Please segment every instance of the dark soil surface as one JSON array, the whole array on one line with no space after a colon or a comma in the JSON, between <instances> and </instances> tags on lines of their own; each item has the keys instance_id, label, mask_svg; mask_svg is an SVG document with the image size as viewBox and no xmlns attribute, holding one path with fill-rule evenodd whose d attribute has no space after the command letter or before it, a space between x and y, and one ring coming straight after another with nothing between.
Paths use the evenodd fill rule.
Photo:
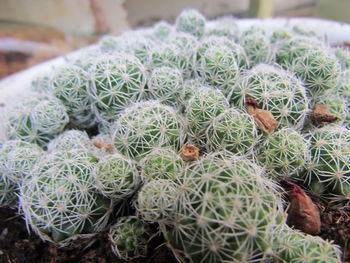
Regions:
<instances>
[{"instance_id":1,"label":"dark soil surface","mask_svg":"<svg viewBox=\"0 0 350 263\"><path fill-rule=\"evenodd\" d=\"M122 263L126 261L117 258L112 251L108 240L107 233L100 233L94 238L92 243L87 247L88 243L83 240L82 242L76 242L75 246L67 248L59 248L48 242L41 241L34 233L28 234L25 224L21 216L17 215L16 211L6 208L0 208L0 263L84 263ZM165 245L161 245L164 241L160 238L156 238L152 243L149 250L149 255L145 258L127 261L131 263L177 263L171 252Z\"/></svg>"}]
</instances>

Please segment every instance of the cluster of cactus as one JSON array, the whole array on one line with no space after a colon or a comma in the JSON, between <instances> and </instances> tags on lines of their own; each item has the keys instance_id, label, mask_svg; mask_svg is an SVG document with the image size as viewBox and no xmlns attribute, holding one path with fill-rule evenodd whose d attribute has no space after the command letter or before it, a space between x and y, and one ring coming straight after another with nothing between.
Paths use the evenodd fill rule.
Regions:
<instances>
[{"instance_id":1,"label":"cluster of cactus","mask_svg":"<svg viewBox=\"0 0 350 263\"><path fill-rule=\"evenodd\" d=\"M285 205L280 193L284 191L276 184L281 180L294 180L329 204L340 206L350 202L350 134L349 130L350 110L350 93L349 52L332 48L322 38L303 28L298 27L270 32L255 26L241 30L233 17L226 17L209 21L196 10L187 9L178 16L174 25L162 21L149 28L126 32L119 36L106 36L97 44L48 73L38 77L32 82L33 96L16 104L9 110L3 123L5 141L0 144L0 206L19 206L28 227L45 240L65 245L82 235L87 236L110 227L109 238L116 256L126 260L147 255L147 245L157 229L180 262L340 262L340 252L336 246L317 237L308 236L287 227L283 209ZM183 152L189 144L196 146L200 154L192 159L185 158ZM318 105L322 105L323 112L316 111ZM274 129L266 128L272 122Z\"/></svg>"}]
</instances>

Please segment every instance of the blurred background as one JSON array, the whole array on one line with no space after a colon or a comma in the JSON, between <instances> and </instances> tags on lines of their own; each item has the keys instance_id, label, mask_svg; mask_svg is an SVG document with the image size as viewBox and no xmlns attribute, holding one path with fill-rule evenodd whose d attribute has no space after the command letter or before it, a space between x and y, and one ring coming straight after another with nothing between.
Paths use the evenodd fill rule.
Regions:
<instances>
[{"instance_id":1,"label":"blurred background","mask_svg":"<svg viewBox=\"0 0 350 263\"><path fill-rule=\"evenodd\" d=\"M233 15L239 18L256 17L262 18L273 17L317 17L350 23L350 17L348 13L350 6L350 0L217 0L88 0L0 0L0 78L4 77L51 58L56 57L96 42L103 34L118 34L133 28L149 26L160 20L165 20L172 23L180 11L187 7L196 8L210 19L225 15Z\"/></svg>"}]
</instances>

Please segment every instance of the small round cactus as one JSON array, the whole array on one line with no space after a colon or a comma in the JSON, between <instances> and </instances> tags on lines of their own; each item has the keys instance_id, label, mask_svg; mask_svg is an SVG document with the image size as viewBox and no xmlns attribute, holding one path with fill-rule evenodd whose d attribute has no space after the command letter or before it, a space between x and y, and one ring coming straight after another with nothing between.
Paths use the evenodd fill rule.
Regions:
<instances>
[{"instance_id":1,"label":"small round cactus","mask_svg":"<svg viewBox=\"0 0 350 263\"><path fill-rule=\"evenodd\" d=\"M208 36L224 36L232 40L237 40L239 35L239 31L238 26L234 17L226 16L219 18L206 24L205 35Z\"/></svg>"},{"instance_id":2,"label":"small round cactus","mask_svg":"<svg viewBox=\"0 0 350 263\"><path fill-rule=\"evenodd\" d=\"M163 105L156 101L147 101L136 103L124 110L115 124L113 135L115 148L123 154L133 159L139 160L141 159L155 148L165 146L173 147L176 151L181 149L185 137L184 128L181 120L173 108Z\"/></svg>"},{"instance_id":3,"label":"small round cactus","mask_svg":"<svg viewBox=\"0 0 350 263\"><path fill-rule=\"evenodd\" d=\"M276 243L274 246L274 262L279 263L286 263L284 262L293 263L337 263L341 263L341 253L339 247L330 242L326 241L319 237L307 235L304 234L289 228L290 227L285 227L285 229L276 235Z\"/></svg>"},{"instance_id":4,"label":"small round cactus","mask_svg":"<svg viewBox=\"0 0 350 263\"><path fill-rule=\"evenodd\" d=\"M183 254L193 262L200 262L204 260L208 262L250 262L263 259L272 253L274 229L283 222L282 204L276 190L277 186L271 182L262 178L262 169L248 160L232 156L212 153L189 166L186 170L180 184L180 193L177 199L176 214L175 220L171 226L163 228L168 242L175 252Z\"/></svg>"},{"instance_id":5,"label":"small round cactus","mask_svg":"<svg viewBox=\"0 0 350 263\"><path fill-rule=\"evenodd\" d=\"M220 89L226 95L230 93L232 87L236 82L237 77L239 74L239 68L236 62L235 55L230 48L225 46L221 47L214 46L208 48L200 59L197 63L196 68L198 76L204 80L204 82L213 87Z\"/></svg>"},{"instance_id":6,"label":"small round cactus","mask_svg":"<svg viewBox=\"0 0 350 263\"><path fill-rule=\"evenodd\" d=\"M51 82L50 84L51 77L49 72L48 72L44 74L41 74L32 80L31 85L31 90L35 92L41 93L45 93L44 94L52 91Z\"/></svg>"},{"instance_id":7,"label":"small round cactus","mask_svg":"<svg viewBox=\"0 0 350 263\"><path fill-rule=\"evenodd\" d=\"M172 224L174 219L175 209L175 204L177 197L179 193L179 186L173 180L165 179L158 179L156 180L152 180L146 183L141 189L138 193L137 199L134 205L138 213L144 220L152 222L156 222L164 224Z\"/></svg>"},{"instance_id":8,"label":"small round cactus","mask_svg":"<svg viewBox=\"0 0 350 263\"><path fill-rule=\"evenodd\" d=\"M9 140L4 143L0 149L0 172L3 176L7 178L15 184L18 185L22 184L25 179L30 177L33 170L43 157L45 153L38 145L19 140Z\"/></svg>"},{"instance_id":9,"label":"small round cactus","mask_svg":"<svg viewBox=\"0 0 350 263\"><path fill-rule=\"evenodd\" d=\"M258 162L267 169L267 175L275 179L291 177L290 176L294 173L302 168L305 163L309 158L308 151L308 144L301 134L294 130L289 128L284 128L268 136L258 145L256 155Z\"/></svg>"},{"instance_id":10,"label":"small round cactus","mask_svg":"<svg viewBox=\"0 0 350 263\"><path fill-rule=\"evenodd\" d=\"M206 20L204 16L197 11L193 9L184 9L178 16L176 20L175 26L177 31L179 32L183 32L188 33L196 37L200 38L204 33Z\"/></svg>"},{"instance_id":11,"label":"small round cactus","mask_svg":"<svg viewBox=\"0 0 350 263\"><path fill-rule=\"evenodd\" d=\"M96 124L94 115L91 108L91 100L88 91L89 81L87 72L83 68L70 64L66 64L56 69L56 70L53 74L51 81L51 85L53 89L53 94L63 103L67 110L69 116L72 123L79 128L90 128Z\"/></svg>"},{"instance_id":12,"label":"small round cactus","mask_svg":"<svg viewBox=\"0 0 350 263\"><path fill-rule=\"evenodd\" d=\"M138 59L130 55L122 53L111 57L103 57L96 61L94 66L91 70L91 84L89 89L91 98L95 108L96 108L96 114L100 121L104 121L112 123L115 119L116 115L126 107L134 102L141 100L145 92L146 79L144 67Z\"/></svg>"},{"instance_id":13,"label":"small round cactus","mask_svg":"<svg viewBox=\"0 0 350 263\"><path fill-rule=\"evenodd\" d=\"M195 144L204 145L206 144L205 132L209 125L213 122L214 118L229 108L228 102L224 95L218 90L208 87L203 87L200 91L195 93L189 100L185 110L185 116L188 121L188 134L191 140L194 140Z\"/></svg>"},{"instance_id":14,"label":"small round cactus","mask_svg":"<svg viewBox=\"0 0 350 263\"><path fill-rule=\"evenodd\" d=\"M162 148L156 148L141 160L140 164L142 172L141 174L144 181L156 180L163 179L175 180L179 177L182 172L184 165L183 161L179 155L173 149L164 147Z\"/></svg>"},{"instance_id":15,"label":"small round cactus","mask_svg":"<svg viewBox=\"0 0 350 263\"><path fill-rule=\"evenodd\" d=\"M68 151L69 150L80 149L90 151L92 148L92 144L89 138L87 133L85 131L75 130L67 130L59 135L48 144L48 152L51 152L59 150L64 150Z\"/></svg>"},{"instance_id":16,"label":"small round cactus","mask_svg":"<svg viewBox=\"0 0 350 263\"><path fill-rule=\"evenodd\" d=\"M121 43L122 41L119 37L111 35L105 35L99 40L98 45L102 53L112 54L115 52L120 48L121 48Z\"/></svg>"},{"instance_id":17,"label":"small round cactus","mask_svg":"<svg viewBox=\"0 0 350 263\"><path fill-rule=\"evenodd\" d=\"M109 234L109 239L111 243L111 247L114 253L120 258L124 260L129 260L140 257L145 257L147 254L147 249L149 241L152 237L152 231L149 226L138 218L134 216L126 216L118 219L116 223L110 227Z\"/></svg>"},{"instance_id":18,"label":"small round cactus","mask_svg":"<svg viewBox=\"0 0 350 263\"><path fill-rule=\"evenodd\" d=\"M350 168L349 162L350 154L350 134L349 130L343 127L335 125L329 125L322 128L316 129L310 132L309 136L310 142L311 161L307 162L305 171L299 174L296 178L304 181L304 184L310 188L314 188L316 183L322 185L320 195L324 198L330 201L338 202L350 200L350 182L349 178Z\"/></svg>"},{"instance_id":19,"label":"small round cactus","mask_svg":"<svg viewBox=\"0 0 350 263\"><path fill-rule=\"evenodd\" d=\"M96 157L85 151L78 150L74 151L55 151L42 160L35 171L29 179L21 186L19 198L21 208L23 212L27 226L30 226L42 239L63 244L68 242L77 235L86 234L90 234L103 229L107 223L110 212L111 201L97 193L95 187L96 183L91 173L97 162Z\"/></svg>"},{"instance_id":20,"label":"small round cactus","mask_svg":"<svg viewBox=\"0 0 350 263\"><path fill-rule=\"evenodd\" d=\"M17 194L16 196L17 190L17 184L16 184L12 181L4 174L3 175L1 171L0 173L0 207L13 207L16 205L17 201Z\"/></svg>"},{"instance_id":21,"label":"small round cactus","mask_svg":"<svg viewBox=\"0 0 350 263\"><path fill-rule=\"evenodd\" d=\"M237 154L245 155L246 154L252 153L253 148L258 141L257 131L255 127L254 119L246 113L241 112L233 108L229 108L231 109L226 110L215 118L212 123L209 127L207 131L207 146L210 151L220 151L225 150Z\"/></svg>"},{"instance_id":22,"label":"small round cactus","mask_svg":"<svg viewBox=\"0 0 350 263\"><path fill-rule=\"evenodd\" d=\"M177 106L180 95L181 97L181 92L183 83L183 79L181 71L175 68L172 68L165 66L154 69L149 79L148 84L148 91L149 97L153 99L158 100L162 103L172 106Z\"/></svg>"},{"instance_id":23,"label":"small round cactus","mask_svg":"<svg viewBox=\"0 0 350 263\"><path fill-rule=\"evenodd\" d=\"M153 30L152 35L154 40L158 42L162 42L168 39L168 37L172 34L174 30L173 26L168 23L164 21L159 21L153 26Z\"/></svg>"},{"instance_id":24,"label":"small round cactus","mask_svg":"<svg viewBox=\"0 0 350 263\"><path fill-rule=\"evenodd\" d=\"M350 51L348 49L340 48L336 48L334 51L335 55L339 62L342 70L345 70L350 68Z\"/></svg>"},{"instance_id":25,"label":"small round cactus","mask_svg":"<svg viewBox=\"0 0 350 263\"><path fill-rule=\"evenodd\" d=\"M122 199L130 196L136 191L139 186L141 182L141 178L134 162L117 153L110 155L106 156L99 160L93 171L94 176L96 181L96 187L102 194L111 199Z\"/></svg>"},{"instance_id":26,"label":"small round cactus","mask_svg":"<svg viewBox=\"0 0 350 263\"><path fill-rule=\"evenodd\" d=\"M298 129L302 129L306 115L308 111L308 100L306 94L305 89L297 79L292 75L279 68L270 65L260 64L250 70L242 77L237 85L233 89L231 95L231 101L232 105L244 110L246 99L251 98L257 101L261 109L269 111L279 123L278 128L288 127Z\"/></svg>"}]
</instances>

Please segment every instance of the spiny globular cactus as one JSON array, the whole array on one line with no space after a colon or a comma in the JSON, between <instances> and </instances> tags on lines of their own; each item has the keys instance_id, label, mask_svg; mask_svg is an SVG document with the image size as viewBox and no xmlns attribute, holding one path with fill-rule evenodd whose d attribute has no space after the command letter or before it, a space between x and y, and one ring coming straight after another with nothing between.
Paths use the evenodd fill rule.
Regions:
<instances>
[{"instance_id":1,"label":"spiny globular cactus","mask_svg":"<svg viewBox=\"0 0 350 263\"><path fill-rule=\"evenodd\" d=\"M27 226L30 226L42 239L63 244L67 244L75 237L84 234L90 234L103 229L106 225L109 216L112 203L96 191L96 183L92 174L93 169L97 162L96 157L86 151L78 150L73 151L56 151L50 154L40 162L36 169L32 172L31 177L21 186L19 197L20 205L24 215Z\"/></svg>"},{"instance_id":2,"label":"spiny globular cactus","mask_svg":"<svg viewBox=\"0 0 350 263\"><path fill-rule=\"evenodd\" d=\"M118 219L116 223L110 227L109 234L109 239L111 243L111 247L114 253L120 258L124 260L129 260L140 257L145 257L147 254L147 250L149 241L152 237L152 231L149 225L138 218L134 216L126 216Z\"/></svg>"},{"instance_id":3,"label":"spiny globular cactus","mask_svg":"<svg viewBox=\"0 0 350 263\"><path fill-rule=\"evenodd\" d=\"M92 147L92 144L87 133L85 131L75 130L66 130L66 131L62 133L58 136L49 142L48 147L48 152L58 151L59 150L66 151L78 149L86 150L90 151Z\"/></svg>"},{"instance_id":4,"label":"spiny globular cactus","mask_svg":"<svg viewBox=\"0 0 350 263\"><path fill-rule=\"evenodd\" d=\"M309 158L307 141L300 133L290 128L284 128L267 136L257 147L256 157L260 165L265 167L268 175L275 179L284 178L284 179L290 177L294 173L303 168L303 166Z\"/></svg>"},{"instance_id":5,"label":"spiny globular cactus","mask_svg":"<svg viewBox=\"0 0 350 263\"><path fill-rule=\"evenodd\" d=\"M174 180L174 181L179 177L182 172L184 165L183 161L178 153L172 149L168 147L162 147L160 148L156 148L144 157L140 162L142 173L141 172L142 177L145 182L153 180L165 179Z\"/></svg>"},{"instance_id":6,"label":"spiny globular cactus","mask_svg":"<svg viewBox=\"0 0 350 263\"><path fill-rule=\"evenodd\" d=\"M230 108L222 113L216 117L208 128L206 132L207 142L207 146L210 151L220 151L225 150L237 154L245 155L246 154L252 153L253 147L257 144L258 140L257 130L255 126L254 119L249 115L234 108Z\"/></svg>"},{"instance_id":7,"label":"spiny globular cactus","mask_svg":"<svg viewBox=\"0 0 350 263\"><path fill-rule=\"evenodd\" d=\"M179 184L181 190L177 201L175 222L170 226L163 228L169 244L178 255L183 255L192 262L251 262L266 259L272 254L273 240L275 228L282 223L283 213L281 201L276 191L277 186L262 177L263 170L259 167L246 159L220 153L211 153L189 166Z\"/></svg>"},{"instance_id":8,"label":"spiny globular cactus","mask_svg":"<svg viewBox=\"0 0 350 263\"><path fill-rule=\"evenodd\" d=\"M289 73L279 68L261 63L245 73L240 80L237 85L233 87L231 95L231 101L232 105L244 110L247 98L251 98L257 101L261 109L271 112L271 113L278 122L278 128L288 127L290 128L301 129L304 123L305 118L308 111L308 99L306 95L305 89L295 77Z\"/></svg>"},{"instance_id":9,"label":"spiny globular cactus","mask_svg":"<svg viewBox=\"0 0 350 263\"><path fill-rule=\"evenodd\" d=\"M183 123L173 108L163 105L156 101L148 101L136 103L124 110L115 124L113 135L115 148L123 154L133 159L139 160L141 159L155 148L164 146L168 146L178 150L180 149L185 138Z\"/></svg>"},{"instance_id":10,"label":"spiny globular cactus","mask_svg":"<svg viewBox=\"0 0 350 263\"><path fill-rule=\"evenodd\" d=\"M178 32L183 32L188 33L194 36L199 38L203 36L205 30L205 26L206 20L204 16L197 11L193 9L184 9L178 16L176 20L175 27Z\"/></svg>"}]
</instances>

